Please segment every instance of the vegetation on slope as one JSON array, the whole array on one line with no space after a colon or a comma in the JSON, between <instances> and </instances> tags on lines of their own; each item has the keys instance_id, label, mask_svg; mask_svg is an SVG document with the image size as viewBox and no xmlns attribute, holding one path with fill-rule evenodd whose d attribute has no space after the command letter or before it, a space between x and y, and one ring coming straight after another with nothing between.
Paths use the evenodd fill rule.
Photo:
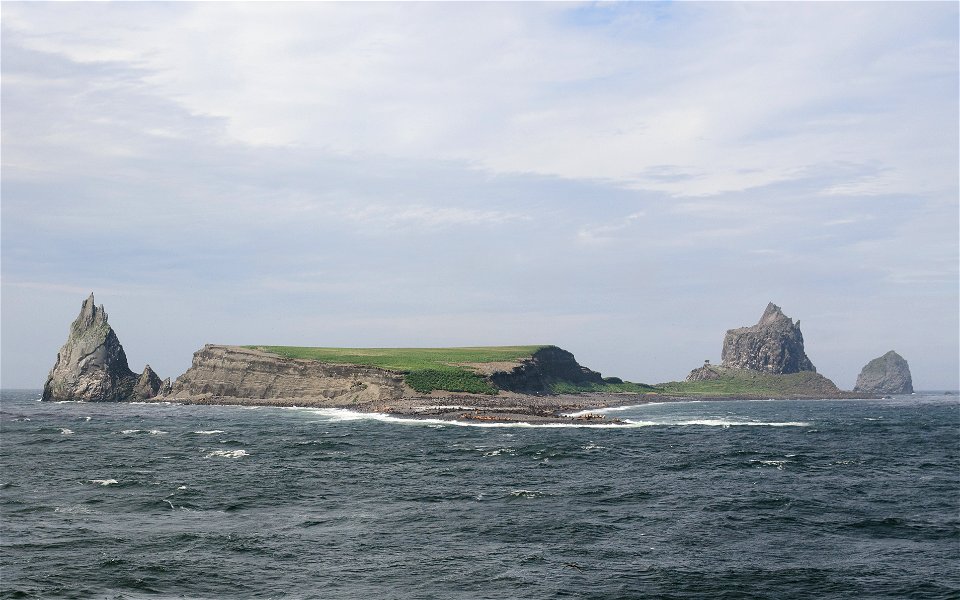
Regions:
<instances>
[{"instance_id":1,"label":"vegetation on slope","mask_svg":"<svg viewBox=\"0 0 960 600\"><path fill-rule=\"evenodd\" d=\"M466 367L464 363L512 362L531 357L535 352L547 346L539 345L525 346L473 347L449 348L324 348L277 346L246 346L251 348L289 358L313 360L334 363L379 367L404 373L407 384L420 393L428 393L434 390L457 392L496 394L497 390L487 379Z\"/></svg>"},{"instance_id":2,"label":"vegetation on slope","mask_svg":"<svg viewBox=\"0 0 960 600\"><path fill-rule=\"evenodd\" d=\"M736 397L788 397L792 396L831 395L838 393L838 389L829 380L814 372L806 371L797 373L777 375L748 370L715 368L719 375L717 379L663 383L656 386L665 395L685 396Z\"/></svg>"},{"instance_id":3,"label":"vegetation on slope","mask_svg":"<svg viewBox=\"0 0 960 600\"><path fill-rule=\"evenodd\" d=\"M610 393L636 393L640 394L658 392L660 391L656 388L649 385L618 380L614 381L608 381L606 380L602 383L589 382L581 383L576 383L565 381L554 381L549 384L550 391L555 394L570 394L591 392Z\"/></svg>"}]
</instances>

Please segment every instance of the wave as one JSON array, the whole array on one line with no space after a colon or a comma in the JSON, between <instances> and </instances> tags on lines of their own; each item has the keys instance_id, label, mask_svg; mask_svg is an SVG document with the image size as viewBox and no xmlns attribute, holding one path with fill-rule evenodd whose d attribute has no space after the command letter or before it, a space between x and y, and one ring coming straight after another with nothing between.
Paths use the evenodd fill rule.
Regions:
<instances>
[{"instance_id":1,"label":"wave","mask_svg":"<svg viewBox=\"0 0 960 600\"><path fill-rule=\"evenodd\" d=\"M61 428L59 432L63 435L70 435L74 434L74 431L70 429L66 428Z\"/></svg>"},{"instance_id":2,"label":"wave","mask_svg":"<svg viewBox=\"0 0 960 600\"><path fill-rule=\"evenodd\" d=\"M117 479L91 479L90 482L104 486L113 485L119 483Z\"/></svg>"},{"instance_id":3,"label":"wave","mask_svg":"<svg viewBox=\"0 0 960 600\"><path fill-rule=\"evenodd\" d=\"M194 431L190 433L201 435L208 435L224 433L224 431L222 430L200 430L198 431Z\"/></svg>"},{"instance_id":4,"label":"wave","mask_svg":"<svg viewBox=\"0 0 960 600\"><path fill-rule=\"evenodd\" d=\"M811 423L803 422L767 422L719 419L708 419L677 421L662 420L654 421L645 421L625 419L619 422L601 423L592 422L578 423L549 422L535 423L524 421L498 422L479 422L398 416L382 413L369 413L337 408L307 408L302 409L327 418L331 421L350 421L369 420L390 423L431 426L435 428L446 426L490 428L535 428L558 429L563 428L586 429L617 429L647 427L682 426L717 426L721 427L742 426L799 427L807 427Z\"/></svg>"},{"instance_id":5,"label":"wave","mask_svg":"<svg viewBox=\"0 0 960 600\"><path fill-rule=\"evenodd\" d=\"M205 456L208 458L217 457L234 458L238 458L246 456L249 456L249 453L245 450L240 449L236 450L217 450L209 453Z\"/></svg>"}]
</instances>

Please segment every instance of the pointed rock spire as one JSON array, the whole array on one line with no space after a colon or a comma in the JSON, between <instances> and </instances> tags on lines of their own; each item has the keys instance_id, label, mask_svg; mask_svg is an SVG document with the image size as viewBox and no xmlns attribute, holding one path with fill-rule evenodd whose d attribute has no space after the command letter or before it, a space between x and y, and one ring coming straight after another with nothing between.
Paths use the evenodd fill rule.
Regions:
<instances>
[{"instance_id":1,"label":"pointed rock spire","mask_svg":"<svg viewBox=\"0 0 960 600\"><path fill-rule=\"evenodd\" d=\"M144 370L133 389L132 395L132 399L139 400L143 400L155 397L161 388L162 383L159 377L148 364L145 366Z\"/></svg>"},{"instance_id":2,"label":"pointed rock spire","mask_svg":"<svg viewBox=\"0 0 960 600\"><path fill-rule=\"evenodd\" d=\"M56 363L49 373L41 398L46 401L127 401L138 378L129 368L124 351L116 335L107 321L107 314L102 305L97 307L92 293L83 303L78 317L72 322L67 340L58 353Z\"/></svg>"}]
</instances>

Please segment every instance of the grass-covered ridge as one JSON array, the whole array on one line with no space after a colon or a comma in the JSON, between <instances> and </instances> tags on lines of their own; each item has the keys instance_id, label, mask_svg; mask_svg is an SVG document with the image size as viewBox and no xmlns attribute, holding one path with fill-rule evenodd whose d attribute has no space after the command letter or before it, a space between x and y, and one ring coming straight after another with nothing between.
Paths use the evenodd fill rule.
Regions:
<instances>
[{"instance_id":1,"label":"grass-covered ridge","mask_svg":"<svg viewBox=\"0 0 960 600\"><path fill-rule=\"evenodd\" d=\"M407 384L420 393L428 393L434 390L475 393L496 394L497 390L482 376L473 371L468 365L472 363L512 362L528 358L547 345L517 346L464 347L452 348L343 348L275 346L245 346L250 348L289 358L311 360L333 363L378 367L404 373Z\"/></svg>"},{"instance_id":2,"label":"grass-covered ridge","mask_svg":"<svg viewBox=\"0 0 960 600\"><path fill-rule=\"evenodd\" d=\"M794 396L831 395L839 392L835 385L827 379L815 372L807 371L797 373L777 375L747 370L713 367L714 371L719 374L719 378L707 380L660 383L656 385L660 392L666 395L688 396L733 397L772 397L777 398Z\"/></svg>"}]
</instances>

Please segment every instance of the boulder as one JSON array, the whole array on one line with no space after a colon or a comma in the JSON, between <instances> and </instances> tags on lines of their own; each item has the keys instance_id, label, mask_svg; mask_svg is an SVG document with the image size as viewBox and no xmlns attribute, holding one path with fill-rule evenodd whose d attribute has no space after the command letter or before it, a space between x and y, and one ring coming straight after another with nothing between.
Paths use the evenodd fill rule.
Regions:
<instances>
[{"instance_id":1,"label":"boulder","mask_svg":"<svg viewBox=\"0 0 960 600\"><path fill-rule=\"evenodd\" d=\"M875 394L908 394L913 393L912 378L907 361L896 352L892 350L885 354L868 362L863 368L857 379L854 391Z\"/></svg>"},{"instance_id":2,"label":"boulder","mask_svg":"<svg viewBox=\"0 0 960 600\"><path fill-rule=\"evenodd\" d=\"M805 353L803 337L798 324L784 314L779 306L769 303L757 325L728 330L725 337L722 352L722 365L727 368L752 370L773 374L786 374L817 370Z\"/></svg>"},{"instance_id":3,"label":"boulder","mask_svg":"<svg viewBox=\"0 0 960 600\"><path fill-rule=\"evenodd\" d=\"M82 304L80 313L71 326L67 340L58 353L56 361L48 376L42 395L43 401L97 401L112 402L128 400L138 380L138 376L129 369L124 351L116 335L108 322L107 314L102 305L97 307L92 293Z\"/></svg>"}]
</instances>

